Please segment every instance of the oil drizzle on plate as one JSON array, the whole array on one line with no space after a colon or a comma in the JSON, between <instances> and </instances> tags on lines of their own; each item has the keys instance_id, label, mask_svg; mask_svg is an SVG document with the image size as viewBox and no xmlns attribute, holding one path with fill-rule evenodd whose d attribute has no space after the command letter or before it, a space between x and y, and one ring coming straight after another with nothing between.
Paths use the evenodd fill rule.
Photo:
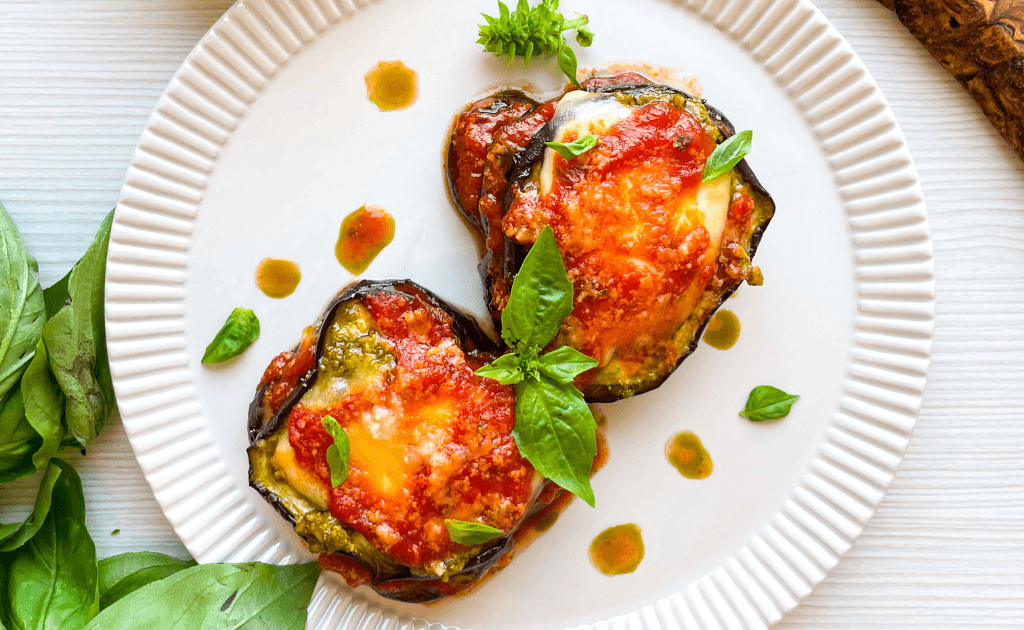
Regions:
<instances>
[{"instance_id":1,"label":"oil drizzle on plate","mask_svg":"<svg viewBox=\"0 0 1024 630\"><path fill-rule=\"evenodd\" d=\"M727 350L736 344L740 334L740 323L736 315L731 311L724 309L719 309L708 323L703 338L704 342L713 347L720 350Z\"/></svg>"},{"instance_id":2,"label":"oil drizzle on plate","mask_svg":"<svg viewBox=\"0 0 1024 630\"><path fill-rule=\"evenodd\" d=\"M382 111L391 111L404 109L409 107L415 102L418 95L417 73L400 61L381 61L364 76L367 89L367 98Z\"/></svg>"},{"instance_id":3,"label":"oil drizzle on plate","mask_svg":"<svg viewBox=\"0 0 1024 630\"><path fill-rule=\"evenodd\" d=\"M259 263L256 273L256 283L260 290L269 297L279 299L291 295L297 287L301 279L301 274L298 264L288 260L271 258L265 258Z\"/></svg>"},{"instance_id":4,"label":"oil drizzle on plate","mask_svg":"<svg viewBox=\"0 0 1024 630\"><path fill-rule=\"evenodd\" d=\"M335 251L338 262L350 272L357 275L365 271L372 261L393 239L395 231L395 221L382 207L368 204L351 213L343 220Z\"/></svg>"},{"instance_id":5,"label":"oil drizzle on plate","mask_svg":"<svg viewBox=\"0 0 1024 630\"><path fill-rule=\"evenodd\" d=\"M636 570L643 558L645 551L640 528L635 524L629 523L608 528L595 537L590 546L590 559L593 565L602 573L610 576L630 573Z\"/></svg>"},{"instance_id":6,"label":"oil drizzle on plate","mask_svg":"<svg viewBox=\"0 0 1024 630\"><path fill-rule=\"evenodd\" d=\"M685 477L692 479L703 479L709 476L713 471L713 462L709 454L698 437L694 433L685 431L677 434L669 440L666 446L666 455L670 463Z\"/></svg>"}]
</instances>

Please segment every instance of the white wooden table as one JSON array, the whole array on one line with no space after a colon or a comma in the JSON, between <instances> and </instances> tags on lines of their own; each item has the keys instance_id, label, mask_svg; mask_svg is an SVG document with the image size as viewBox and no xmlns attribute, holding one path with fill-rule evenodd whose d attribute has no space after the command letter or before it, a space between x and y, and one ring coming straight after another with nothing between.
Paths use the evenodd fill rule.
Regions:
<instances>
[{"instance_id":1,"label":"white wooden table","mask_svg":"<svg viewBox=\"0 0 1024 630\"><path fill-rule=\"evenodd\" d=\"M897 22L894 16L871 0L816 0L819 7L853 45L880 84L904 130L922 180L930 217L937 272L937 314L932 365L923 409L907 456L881 507L851 551L807 600L785 618L779 628L850 629L1024 628L1024 168L963 91ZM56 282L85 250L103 215L114 205L133 148L160 93L190 48L231 3L226 0L0 0L0 198L18 224L29 251L39 260L43 286ZM144 548L184 557L186 553L163 516L137 466L121 426L115 420L84 456L72 451L61 454L79 469L85 484L89 526L101 557ZM37 478L0 487L0 522L22 519L33 501Z\"/></svg>"}]
</instances>

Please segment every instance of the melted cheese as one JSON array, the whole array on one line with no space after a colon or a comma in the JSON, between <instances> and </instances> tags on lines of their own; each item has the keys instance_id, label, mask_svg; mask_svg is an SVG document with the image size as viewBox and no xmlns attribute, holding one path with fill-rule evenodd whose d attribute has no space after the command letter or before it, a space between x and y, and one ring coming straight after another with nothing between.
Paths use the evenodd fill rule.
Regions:
<instances>
[{"instance_id":1,"label":"melted cheese","mask_svg":"<svg viewBox=\"0 0 1024 630\"><path fill-rule=\"evenodd\" d=\"M326 510L329 502L329 493L325 483L315 474L300 466L289 440L285 435L280 439L271 459L271 463L285 479L287 485L321 509Z\"/></svg>"},{"instance_id":2,"label":"melted cheese","mask_svg":"<svg viewBox=\"0 0 1024 630\"><path fill-rule=\"evenodd\" d=\"M556 129L552 142L565 142L568 138L577 139L589 134L599 137L618 122L630 116L632 110L621 104L614 96L577 91L567 93L558 103L551 123ZM545 148L540 178L542 196L548 195L553 181L554 159L556 154L552 148Z\"/></svg>"}]
</instances>

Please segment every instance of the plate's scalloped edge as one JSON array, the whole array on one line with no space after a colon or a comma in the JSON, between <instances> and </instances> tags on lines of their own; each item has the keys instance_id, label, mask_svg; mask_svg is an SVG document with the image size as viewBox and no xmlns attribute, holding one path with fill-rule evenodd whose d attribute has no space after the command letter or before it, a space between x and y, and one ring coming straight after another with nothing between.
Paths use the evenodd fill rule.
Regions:
<instances>
[{"instance_id":1,"label":"plate's scalloped edge","mask_svg":"<svg viewBox=\"0 0 1024 630\"><path fill-rule=\"evenodd\" d=\"M905 140L881 92L857 56L832 25L806 0L681 0L677 2L729 34L771 73L802 111L830 162L846 210L853 248L857 301L849 368L831 428L798 487L757 535L717 569L685 589L642 609L579 630L768 628L807 595L849 548L879 504L903 457L922 401L930 353L934 311L934 268L924 199ZM108 258L106 288L107 338L111 368L123 423L140 465L170 523L193 556L204 562L250 559L281 563L309 558L296 541L277 539L232 481L209 432L204 428L185 353L185 272L194 218L220 150L269 79L321 32L370 3L364 0L240 0L210 29L175 75L149 121L130 164L115 215ZM309 608L309 627L443 630L445 626L407 617L395 618L344 585L336 576L322 576Z\"/></svg>"}]
</instances>

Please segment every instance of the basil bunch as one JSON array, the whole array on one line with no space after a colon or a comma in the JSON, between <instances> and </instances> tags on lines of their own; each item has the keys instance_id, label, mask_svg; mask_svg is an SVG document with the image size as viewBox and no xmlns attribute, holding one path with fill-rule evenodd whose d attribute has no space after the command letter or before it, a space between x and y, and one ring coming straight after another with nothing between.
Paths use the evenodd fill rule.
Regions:
<instances>
[{"instance_id":1,"label":"basil bunch","mask_svg":"<svg viewBox=\"0 0 1024 630\"><path fill-rule=\"evenodd\" d=\"M479 25L479 38L477 42L484 45L484 50L498 56L508 56L509 64L518 56L524 57L524 65L528 66L534 56L557 56L559 67L575 86L581 87L576 77L577 69L577 58L562 32L575 29L577 43L583 48L591 45L594 35L586 26L589 21L586 15L577 14L576 18L568 20L558 10L560 0L543 0L532 8L527 0L519 0L515 10L510 11L507 5L498 0L499 15L495 17L483 14L486 23Z\"/></svg>"},{"instance_id":2,"label":"basil bunch","mask_svg":"<svg viewBox=\"0 0 1024 630\"><path fill-rule=\"evenodd\" d=\"M513 283L509 300L501 315L502 337L512 351L478 370L475 374L517 387L516 419L512 434L520 451L542 475L594 506L596 501L588 478L596 453L596 422L582 395L571 383L576 376L598 365L597 361L566 345L544 355L540 352L557 334L563 318L573 311L573 289L550 227L545 227L527 255Z\"/></svg>"},{"instance_id":3,"label":"basil bunch","mask_svg":"<svg viewBox=\"0 0 1024 630\"><path fill-rule=\"evenodd\" d=\"M25 250L14 222L0 204L0 484L24 477L43 468L63 443L85 448L102 429L114 410L115 402L106 352L103 312L105 265L112 213L107 216L87 252L65 277L44 292L39 285L37 263Z\"/></svg>"},{"instance_id":4,"label":"basil bunch","mask_svg":"<svg viewBox=\"0 0 1024 630\"><path fill-rule=\"evenodd\" d=\"M320 570L316 562L301 565L275 566L258 563L197 565L193 560L181 560L153 552L127 553L97 562L95 546L85 526L85 503L80 478L70 465L53 457L41 484L33 512L24 523L0 525L0 628L47 630L189 628L273 628L283 630L301 630L306 626L306 611Z\"/></svg>"}]
</instances>

